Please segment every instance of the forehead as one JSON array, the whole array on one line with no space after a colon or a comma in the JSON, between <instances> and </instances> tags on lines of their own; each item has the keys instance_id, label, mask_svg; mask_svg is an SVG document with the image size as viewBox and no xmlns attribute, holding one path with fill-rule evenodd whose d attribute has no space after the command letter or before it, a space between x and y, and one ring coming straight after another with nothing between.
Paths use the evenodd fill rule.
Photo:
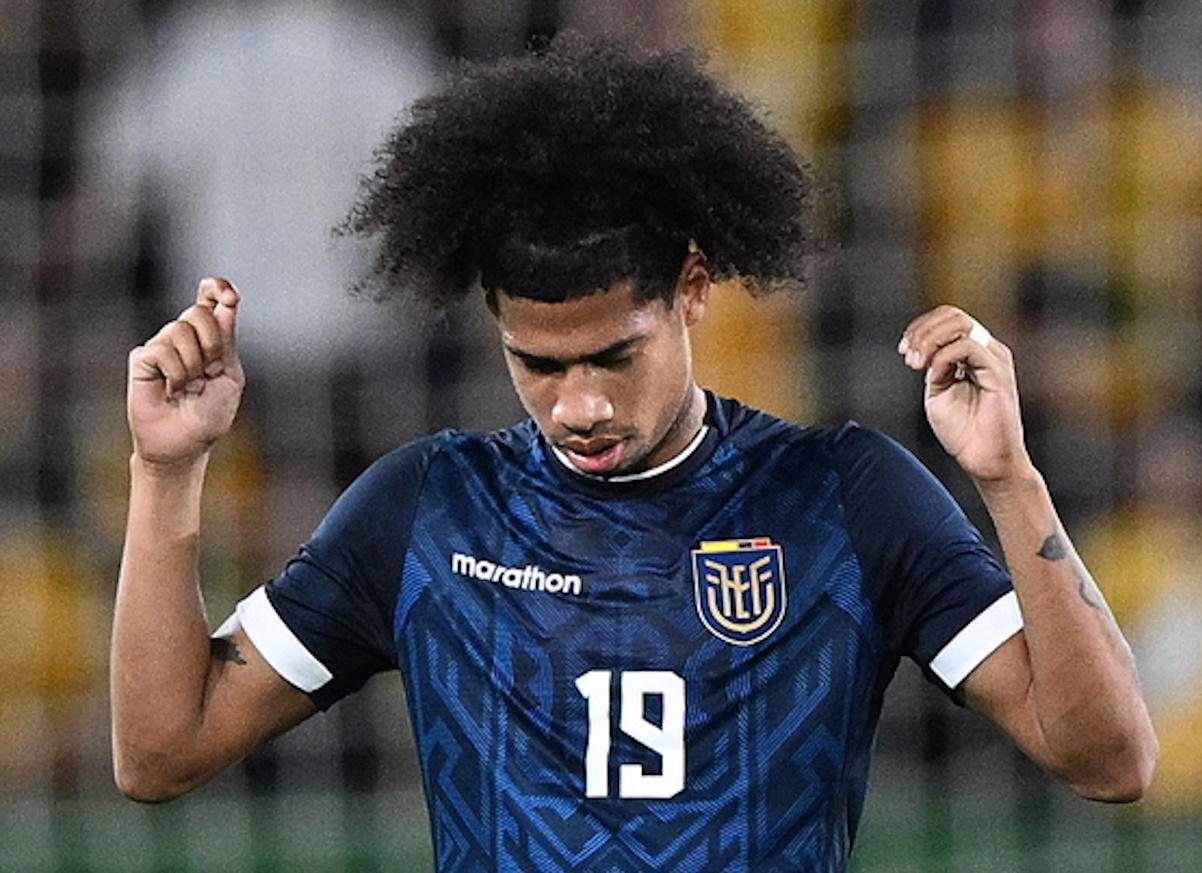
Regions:
<instances>
[{"instance_id":1,"label":"forehead","mask_svg":"<svg viewBox=\"0 0 1202 873\"><path fill-rule=\"evenodd\" d=\"M636 303L632 284L623 282L603 291L561 302L551 303L501 294L496 294L496 315L503 342L508 349L549 358L567 358L590 354L650 334L666 319L669 311L663 300L658 298Z\"/></svg>"}]
</instances>

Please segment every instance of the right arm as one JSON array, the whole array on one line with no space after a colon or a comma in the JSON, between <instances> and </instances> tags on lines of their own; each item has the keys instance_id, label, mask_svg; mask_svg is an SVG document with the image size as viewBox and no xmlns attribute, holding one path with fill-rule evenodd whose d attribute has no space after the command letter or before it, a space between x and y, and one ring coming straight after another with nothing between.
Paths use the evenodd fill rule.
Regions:
<instances>
[{"instance_id":1,"label":"right arm","mask_svg":"<svg viewBox=\"0 0 1202 873\"><path fill-rule=\"evenodd\" d=\"M129 356L128 412L133 442L129 515L113 620L110 675L115 779L123 792L137 800L168 800L195 788L269 739L305 719L315 708L309 697L280 678L239 629L225 639L210 640L198 576L201 492L211 447L232 425L245 381L233 341L238 294L225 280L207 279L201 283L196 304Z\"/></svg>"}]
</instances>

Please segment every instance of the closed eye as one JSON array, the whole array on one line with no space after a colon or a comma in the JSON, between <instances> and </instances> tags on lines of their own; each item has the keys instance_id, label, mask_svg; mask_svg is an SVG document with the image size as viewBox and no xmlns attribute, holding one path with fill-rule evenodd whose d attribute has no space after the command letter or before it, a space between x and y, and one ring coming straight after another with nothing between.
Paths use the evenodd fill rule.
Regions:
<instances>
[{"instance_id":1,"label":"closed eye","mask_svg":"<svg viewBox=\"0 0 1202 873\"><path fill-rule=\"evenodd\" d=\"M540 375L553 375L562 372L565 368L557 362L542 360L534 360L525 362L526 369L531 372Z\"/></svg>"},{"instance_id":2,"label":"closed eye","mask_svg":"<svg viewBox=\"0 0 1202 873\"><path fill-rule=\"evenodd\" d=\"M546 357L529 353L507 345L505 350L516 359L527 372L537 375L556 375L564 372L571 366L582 364L607 370L620 370L632 364L638 349L644 342L644 338L640 336L625 340L594 353L566 359Z\"/></svg>"},{"instance_id":3,"label":"closed eye","mask_svg":"<svg viewBox=\"0 0 1202 873\"><path fill-rule=\"evenodd\" d=\"M564 364L557 360L516 352L511 352L528 372L538 375L552 375L562 372L565 368Z\"/></svg>"},{"instance_id":4,"label":"closed eye","mask_svg":"<svg viewBox=\"0 0 1202 873\"><path fill-rule=\"evenodd\" d=\"M590 363L603 369L607 369L616 370L621 369L630 364L633 360L633 356L626 354L617 354L613 355L601 355L589 360Z\"/></svg>"}]
</instances>

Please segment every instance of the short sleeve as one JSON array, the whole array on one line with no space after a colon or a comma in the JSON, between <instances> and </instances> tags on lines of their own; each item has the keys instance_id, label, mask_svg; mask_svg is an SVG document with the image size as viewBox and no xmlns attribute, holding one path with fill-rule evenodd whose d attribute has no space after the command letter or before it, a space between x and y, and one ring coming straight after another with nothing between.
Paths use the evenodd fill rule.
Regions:
<instances>
[{"instance_id":1,"label":"short sleeve","mask_svg":"<svg viewBox=\"0 0 1202 873\"><path fill-rule=\"evenodd\" d=\"M954 692L972 670L1023 626L1010 577L946 488L914 456L890 438L852 424L844 427L835 435L835 450L849 526L866 583L877 609L889 644L898 654L909 656L946 692Z\"/></svg>"},{"instance_id":2,"label":"short sleeve","mask_svg":"<svg viewBox=\"0 0 1202 873\"><path fill-rule=\"evenodd\" d=\"M433 438L397 450L374 463L340 496L316 530L280 575L244 599L218 636L236 621L280 677L309 694L319 708L325 709L344 696L359 689L370 676L396 667L393 621L413 517L424 474L437 445Z\"/></svg>"}]
</instances>

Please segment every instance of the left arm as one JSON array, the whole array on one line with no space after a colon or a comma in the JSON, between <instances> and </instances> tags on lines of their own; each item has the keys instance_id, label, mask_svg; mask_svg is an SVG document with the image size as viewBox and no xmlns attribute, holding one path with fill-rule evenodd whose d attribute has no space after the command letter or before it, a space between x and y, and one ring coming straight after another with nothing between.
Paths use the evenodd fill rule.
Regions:
<instances>
[{"instance_id":1,"label":"left arm","mask_svg":"<svg viewBox=\"0 0 1202 873\"><path fill-rule=\"evenodd\" d=\"M1060 523L1048 489L1025 449L1012 353L962 311L945 305L921 316L909 325L898 348L911 368L926 371L925 408L936 437L974 481L995 527L1024 618L1024 629L988 657L964 682L967 704L991 719L1035 760L1084 797L1125 802L1140 797L1151 781L1159 749L1142 696L1131 651L1103 598Z\"/></svg>"}]
</instances>

